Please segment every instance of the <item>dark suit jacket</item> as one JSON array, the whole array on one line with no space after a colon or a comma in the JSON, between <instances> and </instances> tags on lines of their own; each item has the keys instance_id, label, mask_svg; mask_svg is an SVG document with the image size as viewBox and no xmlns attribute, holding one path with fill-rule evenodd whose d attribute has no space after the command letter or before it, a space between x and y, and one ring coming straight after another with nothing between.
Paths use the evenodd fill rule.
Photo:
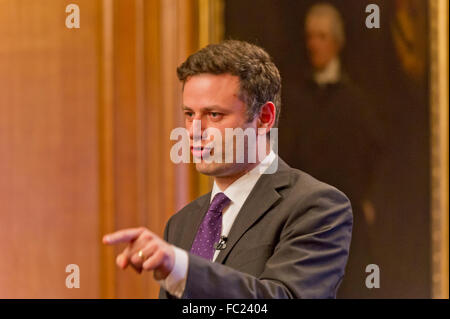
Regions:
<instances>
[{"instance_id":1,"label":"dark suit jacket","mask_svg":"<svg viewBox=\"0 0 450 319\"><path fill-rule=\"evenodd\" d=\"M261 176L242 207L232 226L228 238L226 249L221 251L214 263L189 253L188 271L185 291L181 298L335 298L337 289L343 277L349 251L352 227L352 212L350 202L344 194L335 188L319 181L299 170L291 168L279 158L277 171L273 174L265 174ZM193 201L169 219L165 229L164 239L176 246L189 251L201 222L208 208L210 200L210 192ZM159 298L172 298L165 290L161 289Z\"/></svg>"}]
</instances>

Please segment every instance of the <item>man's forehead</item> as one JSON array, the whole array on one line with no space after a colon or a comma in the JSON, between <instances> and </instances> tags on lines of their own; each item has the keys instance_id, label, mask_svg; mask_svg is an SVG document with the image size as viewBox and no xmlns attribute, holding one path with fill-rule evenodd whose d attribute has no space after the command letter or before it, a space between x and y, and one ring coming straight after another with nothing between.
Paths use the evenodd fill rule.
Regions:
<instances>
[{"instance_id":1,"label":"man's forehead","mask_svg":"<svg viewBox=\"0 0 450 319\"><path fill-rule=\"evenodd\" d=\"M306 20L306 29L312 31L322 31L326 32L331 31L332 21L332 17L325 15L310 15Z\"/></svg>"},{"instance_id":2,"label":"man's forehead","mask_svg":"<svg viewBox=\"0 0 450 319\"><path fill-rule=\"evenodd\" d=\"M194 76L185 83L182 96L184 105L188 106L193 102L197 103L201 101L201 104L215 105L216 104L220 105L225 100L239 98L239 94L240 90L238 78L230 75L218 75L220 76L203 74Z\"/></svg>"}]
</instances>

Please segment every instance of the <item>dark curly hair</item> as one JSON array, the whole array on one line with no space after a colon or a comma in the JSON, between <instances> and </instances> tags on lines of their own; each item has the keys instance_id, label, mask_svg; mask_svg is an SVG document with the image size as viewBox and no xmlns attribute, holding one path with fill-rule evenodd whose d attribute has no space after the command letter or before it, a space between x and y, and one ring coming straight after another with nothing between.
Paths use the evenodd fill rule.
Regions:
<instances>
[{"instance_id":1,"label":"dark curly hair","mask_svg":"<svg viewBox=\"0 0 450 319\"><path fill-rule=\"evenodd\" d=\"M188 78L195 75L206 73L218 75L227 73L239 77L240 89L239 97L247 106L248 121L252 121L259 114L262 106L269 101L273 102L276 108L275 128L277 126L281 107L281 80L280 73L267 52L263 49L255 45L246 42L234 40L227 40L217 44L211 44L191 55L177 69L178 78L184 85Z\"/></svg>"}]
</instances>

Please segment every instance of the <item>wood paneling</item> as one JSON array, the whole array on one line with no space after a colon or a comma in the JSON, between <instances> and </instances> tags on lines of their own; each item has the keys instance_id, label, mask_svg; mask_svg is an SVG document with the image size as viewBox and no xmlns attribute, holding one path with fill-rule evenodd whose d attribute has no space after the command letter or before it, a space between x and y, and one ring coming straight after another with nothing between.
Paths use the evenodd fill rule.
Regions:
<instances>
[{"instance_id":1,"label":"wood paneling","mask_svg":"<svg viewBox=\"0 0 450 319\"><path fill-rule=\"evenodd\" d=\"M193 198L190 185L193 183L191 166L184 164L174 165L170 159L170 150L173 143L169 139L171 130L177 127L184 126L181 109L181 86L176 76L176 67L185 60L187 56L195 50L195 32L194 1L190 0L153 0L145 2L144 8L145 16L145 38L146 98L146 113L147 123L146 130L148 157L147 165L148 183L148 208L146 216L148 228L162 236L164 227L168 219L178 210L189 202ZM160 287L150 276L149 280L149 297L156 298Z\"/></svg>"},{"instance_id":2,"label":"wood paneling","mask_svg":"<svg viewBox=\"0 0 450 319\"><path fill-rule=\"evenodd\" d=\"M137 59L138 53L138 41L143 41L137 38L138 16L136 1L114 1L114 135L114 155L115 195L115 226L116 230L124 228L137 227L145 224L143 212L139 212L139 176L143 173L139 164L141 160L138 155L145 156L145 154L140 154L139 131L140 126L139 107L138 102L142 103L138 94L138 89L141 85L142 80L138 75L138 70L143 68L141 61ZM145 295L145 283L140 276L132 271L118 271L116 272L117 284L117 297L139 298ZM116 254L126 246L122 245L116 249Z\"/></svg>"},{"instance_id":3,"label":"wood paneling","mask_svg":"<svg viewBox=\"0 0 450 319\"><path fill-rule=\"evenodd\" d=\"M431 140L431 184L432 196L431 200L432 234L432 298L448 299L449 295L449 207L448 201L449 185L449 127L448 122L449 100L448 81L449 77L448 70L449 53L448 48L448 25L449 21L448 12L449 2L444 0L429 0L430 42L430 69L429 84L430 88Z\"/></svg>"},{"instance_id":4,"label":"wood paneling","mask_svg":"<svg viewBox=\"0 0 450 319\"><path fill-rule=\"evenodd\" d=\"M99 216L98 143L97 134L98 112L98 1L86 0L76 1L82 9L81 29L66 29L65 24L67 1L39 0L2 0L0 4L0 250L4 256L0 259L0 297L15 298L83 297L88 298L99 296ZM65 287L66 265L74 263L80 266L80 289L69 289Z\"/></svg>"},{"instance_id":5,"label":"wood paneling","mask_svg":"<svg viewBox=\"0 0 450 319\"><path fill-rule=\"evenodd\" d=\"M100 206L99 204L100 230L101 234L112 233L115 229L115 218L114 166L114 89L113 81L114 67L113 55L114 47L113 27L114 23L114 11L113 0L102 0L102 8L99 19L101 22L101 39L99 43L100 50L99 61L100 76L99 79L99 89L100 93L99 106L98 132L99 142L99 184ZM100 249L100 280L101 298L114 298L116 294L116 268L115 264L111 262L115 257L115 248L102 245Z\"/></svg>"},{"instance_id":6,"label":"wood paneling","mask_svg":"<svg viewBox=\"0 0 450 319\"><path fill-rule=\"evenodd\" d=\"M172 129L183 125L181 110L181 88L176 77L176 68L197 46L195 0L77 0L81 16L79 29L67 29L65 7L72 2L61 0L0 0L0 249L6 257L0 259L0 297L15 298L142 298L157 297L159 286L149 273L139 275L130 270L123 271L116 268L115 257L123 247L107 247L101 244L101 237L106 233L128 227L144 226L161 235L169 217L198 194L189 185L194 183L192 166L171 164L169 153L172 143L169 138ZM68 289L65 285L65 266L72 263L80 265L80 289Z\"/></svg>"}]
</instances>

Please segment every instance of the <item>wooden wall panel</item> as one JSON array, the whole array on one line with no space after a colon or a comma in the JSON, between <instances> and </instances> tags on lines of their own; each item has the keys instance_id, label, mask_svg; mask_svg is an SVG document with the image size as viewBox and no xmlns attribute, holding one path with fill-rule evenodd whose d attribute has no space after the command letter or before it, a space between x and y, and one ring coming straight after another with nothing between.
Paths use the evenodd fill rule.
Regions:
<instances>
[{"instance_id":1,"label":"wooden wall panel","mask_svg":"<svg viewBox=\"0 0 450 319\"><path fill-rule=\"evenodd\" d=\"M115 201L115 225L116 229L135 227L145 224L138 209L139 192L138 187L139 175L143 173L139 171L139 154L138 127L139 121L138 117L137 92L138 84L137 71L143 66L137 64L137 19L136 1L126 1L120 0L114 2L114 127L114 146ZM144 282L139 275L129 269L128 271L117 271L117 297L139 298L144 295ZM122 245L115 252L119 253L126 245Z\"/></svg>"},{"instance_id":2,"label":"wooden wall panel","mask_svg":"<svg viewBox=\"0 0 450 319\"><path fill-rule=\"evenodd\" d=\"M125 247L107 247L101 244L101 237L106 233L128 227L145 226L162 236L165 224L171 215L196 196L192 167L188 165L174 165L170 160L170 133L173 128L183 125L180 85L176 77L176 68L197 46L195 0L78 0L81 29L67 29L65 6L73 2L62 0L0 0L0 249L7 258L0 258L0 298L156 298L159 288L151 273L139 275L128 269L124 271L115 268L115 257ZM67 289L65 266L72 263L80 265L81 289Z\"/></svg>"},{"instance_id":3,"label":"wooden wall panel","mask_svg":"<svg viewBox=\"0 0 450 319\"><path fill-rule=\"evenodd\" d=\"M66 29L65 24L67 1L41 0L1 0L0 5L0 252L0 297L15 298L81 297L88 298L99 296L99 265L98 168L97 144L98 98L98 31L98 1L86 0L76 1L82 8L81 29ZM65 285L65 266L72 263L80 265L80 289L68 289Z\"/></svg>"},{"instance_id":4,"label":"wooden wall panel","mask_svg":"<svg viewBox=\"0 0 450 319\"><path fill-rule=\"evenodd\" d=\"M112 227L116 230L130 227L145 226L162 237L165 224L170 216L192 199L192 168L188 165L174 165L170 160L170 149L173 143L169 140L171 129L184 125L181 110L181 87L176 77L176 67L196 48L195 37L195 8L193 0L103 0L113 9L113 18L103 27L112 30L112 40L109 44L112 48L112 92L110 107L112 114L109 125L113 136L109 162L113 163L112 180L105 180L100 189L112 188L114 208L108 210L106 219L115 221ZM103 279L115 281L115 286L102 282L105 297L130 298L157 298L159 286L154 280L152 272L138 275L128 268L125 272L116 268L113 275ZM126 245L122 245L113 250L116 256ZM105 268L110 269L111 265L102 259ZM114 262L109 254L110 262ZM105 251L112 252L106 247Z\"/></svg>"},{"instance_id":5,"label":"wooden wall panel","mask_svg":"<svg viewBox=\"0 0 450 319\"><path fill-rule=\"evenodd\" d=\"M111 179L104 179L100 188L104 190L112 188L113 206L104 210L103 220L115 221L111 226L116 230L125 228L143 226L162 236L165 224L171 215L191 200L192 168L187 165L174 165L170 160L170 150L172 143L169 139L171 130L176 127L184 125L180 108L181 102L181 87L176 77L176 68L195 48L195 8L193 0L104 0L108 8L112 8L112 18L106 24L104 19L104 29L111 30L112 40L107 43L103 38L103 51L107 51L106 46L111 46L111 76L104 79L111 82L111 101L107 109L111 111L111 117L107 120L103 118L105 131L109 127L111 131L100 134L112 134L112 144L101 165L112 162ZM110 261L101 260L110 275L103 278L102 286L105 297L130 298L156 298L160 287L154 280L152 273L135 274L131 269L111 271L112 255L117 255L126 245L122 245L114 249L104 248L104 257Z\"/></svg>"},{"instance_id":6,"label":"wooden wall panel","mask_svg":"<svg viewBox=\"0 0 450 319\"><path fill-rule=\"evenodd\" d=\"M449 54L448 47L449 31L448 27L449 23L448 10L449 2L444 0L429 0L430 42L430 74L429 78L430 98L431 150L430 158L431 162L431 220L432 238L431 242L432 250L431 266L432 270L432 298L449 299L449 200L448 196L449 190L449 113L449 76L448 72Z\"/></svg>"},{"instance_id":7,"label":"wooden wall panel","mask_svg":"<svg viewBox=\"0 0 450 319\"><path fill-rule=\"evenodd\" d=\"M162 111L163 107L162 103L161 60L163 55L160 49L161 35L161 4L159 0L153 0L144 2L144 35L145 39L144 44L144 60L146 80L145 84L146 100L146 117L147 121L146 132L146 144L148 152L148 169L145 176L148 182L148 190L147 194L148 202L147 210L146 214L147 218L147 226L153 231L161 236L167 219L165 215L165 201L164 197L158 190L164 189L162 183L163 179L162 168L164 164L162 160L162 155L159 150L164 142L161 132L163 115ZM146 280L148 284L148 297L157 298L160 285L156 283L151 276L147 276Z\"/></svg>"},{"instance_id":8,"label":"wooden wall panel","mask_svg":"<svg viewBox=\"0 0 450 319\"><path fill-rule=\"evenodd\" d=\"M99 42L99 66L100 72L99 83L99 118L98 122L99 146L99 208L100 230L101 234L112 233L115 229L115 217L114 213L115 209L114 154L114 75L114 26L114 6L113 0L102 0L101 9L99 20L101 21L101 38ZM100 286L102 298L114 298L116 294L116 268L115 263L111 262L115 259L115 249L106 245L102 245L100 249Z\"/></svg>"},{"instance_id":9,"label":"wooden wall panel","mask_svg":"<svg viewBox=\"0 0 450 319\"><path fill-rule=\"evenodd\" d=\"M183 117L181 110L181 86L176 76L176 69L196 48L195 37L196 33L195 10L194 0L150 0L145 2L145 36L146 102L145 106L147 118L148 180L148 194L147 227L161 236L167 220L177 211L193 199L192 192L193 187L192 168L187 164L174 165L170 159L170 149L174 142L169 140L172 129L184 126ZM156 298L160 287L150 276L149 280L148 297Z\"/></svg>"}]
</instances>

